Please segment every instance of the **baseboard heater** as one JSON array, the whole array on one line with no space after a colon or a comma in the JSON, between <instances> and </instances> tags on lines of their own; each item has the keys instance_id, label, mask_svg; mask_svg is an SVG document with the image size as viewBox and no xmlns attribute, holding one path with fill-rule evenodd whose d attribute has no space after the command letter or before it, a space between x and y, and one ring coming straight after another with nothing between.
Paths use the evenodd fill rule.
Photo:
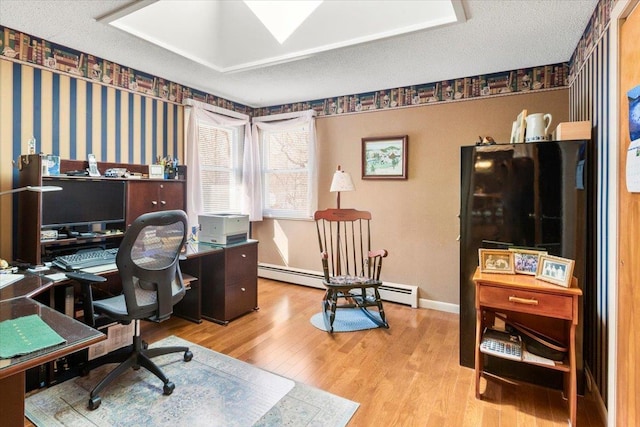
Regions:
<instances>
[{"instance_id":1,"label":"baseboard heater","mask_svg":"<svg viewBox=\"0 0 640 427\"><path fill-rule=\"evenodd\" d=\"M258 276L264 278L322 289L324 289L322 282L323 275L320 272L270 264L262 263L258 263ZM380 295L383 300L409 305L413 308L418 308L418 286L392 283L386 281L379 287Z\"/></svg>"}]
</instances>

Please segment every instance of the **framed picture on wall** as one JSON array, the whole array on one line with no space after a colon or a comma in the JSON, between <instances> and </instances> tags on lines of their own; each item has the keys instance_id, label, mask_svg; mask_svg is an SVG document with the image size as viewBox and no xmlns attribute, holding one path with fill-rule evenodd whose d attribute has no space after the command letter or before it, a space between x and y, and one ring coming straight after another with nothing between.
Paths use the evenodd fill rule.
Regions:
<instances>
[{"instance_id":1,"label":"framed picture on wall","mask_svg":"<svg viewBox=\"0 0 640 427\"><path fill-rule=\"evenodd\" d=\"M407 155L408 135L403 136L381 137L362 138L362 179L396 179L407 180Z\"/></svg>"}]
</instances>

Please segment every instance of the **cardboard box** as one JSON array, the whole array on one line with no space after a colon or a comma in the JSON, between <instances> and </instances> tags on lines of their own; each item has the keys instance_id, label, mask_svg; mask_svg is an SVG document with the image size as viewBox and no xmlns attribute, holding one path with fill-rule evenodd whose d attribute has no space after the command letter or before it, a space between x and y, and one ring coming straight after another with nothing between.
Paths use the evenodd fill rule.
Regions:
<instances>
[{"instance_id":1,"label":"cardboard box","mask_svg":"<svg viewBox=\"0 0 640 427\"><path fill-rule=\"evenodd\" d=\"M131 322L129 325L113 324L107 327L107 331L101 330L107 334L107 339L92 345L88 349L88 360L92 360L107 354L118 349L132 344L133 340L134 326L134 322Z\"/></svg>"},{"instance_id":2,"label":"cardboard box","mask_svg":"<svg viewBox=\"0 0 640 427\"><path fill-rule=\"evenodd\" d=\"M552 140L556 141L565 140L586 140L591 139L591 121L578 121L576 122L565 122L558 124L552 135Z\"/></svg>"}]
</instances>

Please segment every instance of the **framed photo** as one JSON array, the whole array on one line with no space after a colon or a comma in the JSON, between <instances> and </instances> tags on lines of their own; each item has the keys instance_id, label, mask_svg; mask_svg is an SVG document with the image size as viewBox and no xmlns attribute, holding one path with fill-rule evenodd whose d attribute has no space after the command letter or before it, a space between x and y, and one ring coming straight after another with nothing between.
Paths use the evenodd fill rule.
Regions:
<instances>
[{"instance_id":1,"label":"framed photo","mask_svg":"<svg viewBox=\"0 0 640 427\"><path fill-rule=\"evenodd\" d=\"M538 262L538 266L535 278L559 285L567 288L571 286L572 275L574 266L574 260L548 255L541 255Z\"/></svg>"},{"instance_id":2,"label":"framed photo","mask_svg":"<svg viewBox=\"0 0 640 427\"><path fill-rule=\"evenodd\" d=\"M148 174L149 172L149 178L152 179L163 179L164 177L164 168L162 165L158 164L152 164L148 165L149 169Z\"/></svg>"},{"instance_id":3,"label":"framed photo","mask_svg":"<svg viewBox=\"0 0 640 427\"><path fill-rule=\"evenodd\" d=\"M547 255L546 251L526 249L513 247L508 250L514 253L514 265L515 273L519 274L536 275L538 264L540 255Z\"/></svg>"},{"instance_id":4,"label":"framed photo","mask_svg":"<svg viewBox=\"0 0 640 427\"><path fill-rule=\"evenodd\" d=\"M403 180L407 179L407 155L408 135L400 136L374 138L362 138L362 179L399 179Z\"/></svg>"},{"instance_id":5,"label":"framed photo","mask_svg":"<svg viewBox=\"0 0 640 427\"><path fill-rule=\"evenodd\" d=\"M479 248L479 260L480 272L486 273L515 274L514 261L514 252L504 249L489 249Z\"/></svg>"}]
</instances>

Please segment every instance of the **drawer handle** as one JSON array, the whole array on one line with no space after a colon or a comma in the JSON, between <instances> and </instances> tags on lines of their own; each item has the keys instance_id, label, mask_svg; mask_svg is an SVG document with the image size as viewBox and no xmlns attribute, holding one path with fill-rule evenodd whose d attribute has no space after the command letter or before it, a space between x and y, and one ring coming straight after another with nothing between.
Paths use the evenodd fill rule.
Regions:
<instances>
[{"instance_id":1,"label":"drawer handle","mask_svg":"<svg viewBox=\"0 0 640 427\"><path fill-rule=\"evenodd\" d=\"M247 255L243 253L241 256L241 257L246 258L247 256Z\"/></svg>"},{"instance_id":2,"label":"drawer handle","mask_svg":"<svg viewBox=\"0 0 640 427\"><path fill-rule=\"evenodd\" d=\"M247 289L243 287L241 288L240 288L242 292L245 292L246 290Z\"/></svg>"},{"instance_id":3,"label":"drawer handle","mask_svg":"<svg viewBox=\"0 0 640 427\"><path fill-rule=\"evenodd\" d=\"M521 298L513 296L509 296L509 302L530 305L538 305L538 301L535 299L531 299Z\"/></svg>"}]
</instances>

